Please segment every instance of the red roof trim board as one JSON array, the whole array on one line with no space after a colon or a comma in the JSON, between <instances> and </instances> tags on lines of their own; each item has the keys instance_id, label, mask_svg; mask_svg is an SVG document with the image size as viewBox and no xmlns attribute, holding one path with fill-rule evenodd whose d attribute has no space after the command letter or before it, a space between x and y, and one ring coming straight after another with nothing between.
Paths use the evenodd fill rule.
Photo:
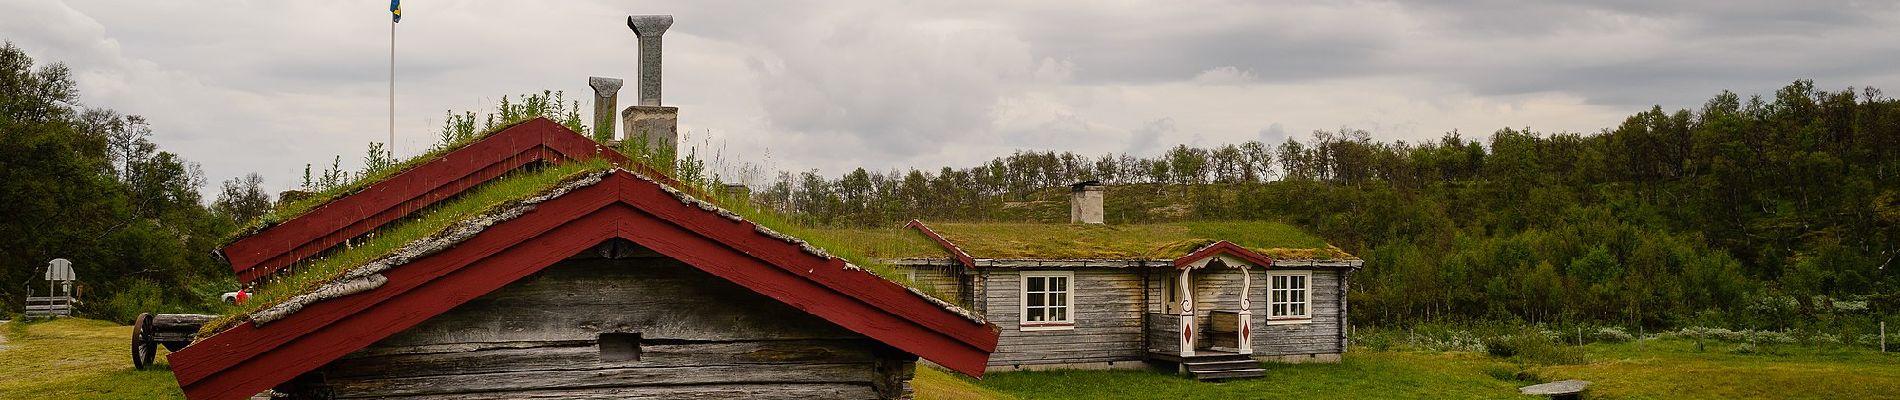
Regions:
<instances>
[{"instance_id":1,"label":"red roof trim board","mask_svg":"<svg viewBox=\"0 0 1900 400\"><path fill-rule=\"evenodd\" d=\"M507 128L343 197L336 199L303 214L232 242L219 251L242 282L249 283L398 219L514 170L536 162L556 163L605 157L609 162L634 169L674 187L685 187L642 165L630 162L627 157L544 118L535 118Z\"/></svg>"},{"instance_id":2,"label":"red roof trim board","mask_svg":"<svg viewBox=\"0 0 1900 400\"><path fill-rule=\"evenodd\" d=\"M1186 268L1195 263L1207 258L1223 254L1239 258L1247 262L1269 269L1273 265L1274 260L1258 253L1227 241L1223 240L1203 247L1182 257L1175 259L1172 263L1177 269Z\"/></svg>"},{"instance_id":3,"label":"red roof trim board","mask_svg":"<svg viewBox=\"0 0 1900 400\"><path fill-rule=\"evenodd\" d=\"M175 375L188 397L196 399L235 399L258 393L406 329L613 237L629 240L858 333L966 374L980 377L998 339L998 328L939 305L897 284L851 266L834 257L816 255L758 225L683 201L659 184L626 171L615 171L599 182L546 201L521 216L492 226L454 247L383 272L388 281L377 289L313 304L268 325L241 324L170 355Z\"/></svg>"},{"instance_id":4,"label":"red roof trim board","mask_svg":"<svg viewBox=\"0 0 1900 400\"><path fill-rule=\"evenodd\" d=\"M932 230L919 220L914 219L906 224L906 227L915 229L947 250L960 262L967 268L975 268L975 263L974 258L966 253L962 249L941 236Z\"/></svg>"}]
</instances>

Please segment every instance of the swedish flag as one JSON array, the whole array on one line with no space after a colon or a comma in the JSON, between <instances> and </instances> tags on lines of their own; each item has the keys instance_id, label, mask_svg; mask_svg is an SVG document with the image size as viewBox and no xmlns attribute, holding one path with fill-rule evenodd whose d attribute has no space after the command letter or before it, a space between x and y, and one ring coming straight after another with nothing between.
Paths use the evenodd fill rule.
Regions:
<instances>
[{"instance_id":1,"label":"swedish flag","mask_svg":"<svg viewBox=\"0 0 1900 400\"><path fill-rule=\"evenodd\" d=\"M400 5L400 0L391 0L390 7L390 11L393 17L392 23L399 23L402 17L402 13Z\"/></svg>"}]
</instances>

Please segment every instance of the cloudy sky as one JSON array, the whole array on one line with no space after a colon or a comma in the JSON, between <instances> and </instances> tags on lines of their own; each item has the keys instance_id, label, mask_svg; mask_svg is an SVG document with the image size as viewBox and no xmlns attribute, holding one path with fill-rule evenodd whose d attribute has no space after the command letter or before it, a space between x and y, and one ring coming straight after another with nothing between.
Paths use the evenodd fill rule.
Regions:
<instances>
[{"instance_id":1,"label":"cloudy sky","mask_svg":"<svg viewBox=\"0 0 1900 400\"><path fill-rule=\"evenodd\" d=\"M1382 140L1426 140L1454 130L1478 137L1508 125L1546 132L1595 132L1647 107L1693 108L1721 90L1764 95L1796 79L1813 79L1821 89L1900 88L1900 6L1888 1L1696 1L1184 2L1178 1L980 2L849 1L845 2L617 1L516 2L411 0L397 32L397 152L406 157L430 145L445 110L480 110L506 95L557 89L585 102L587 76L635 77L637 40L624 23L628 14L674 14L677 22L666 35L665 101L680 108L688 142L713 149L724 159L784 170L818 169L832 176L861 165L873 169L968 166L1019 148L1150 155L1172 144L1208 145L1305 137L1315 129L1363 128ZM384 1L86 1L0 0L0 40L11 41L41 62L63 62L74 70L85 104L148 117L162 146L202 165L212 183L250 172L262 173L273 190L295 186L305 163L324 164L340 153L353 168L367 143L387 136L389 21ZM630 81L619 103L635 102Z\"/></svg>"}]
</instances>

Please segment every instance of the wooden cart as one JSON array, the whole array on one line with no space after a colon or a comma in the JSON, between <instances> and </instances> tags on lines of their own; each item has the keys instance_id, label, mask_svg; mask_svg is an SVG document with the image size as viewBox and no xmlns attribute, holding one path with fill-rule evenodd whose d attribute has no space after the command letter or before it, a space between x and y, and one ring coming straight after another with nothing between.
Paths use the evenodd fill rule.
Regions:
<instances>
[{"instance_id":1,"label":"wooden cart","mask_svg":"<svg viewBox=\"0 0 1900 400\"><path fill-rule=\"evenodd\" d=\"M189 345L199 328L216 316L210 315L188 314L158 314L142 313L134 320L131 342L132 360L135 368L140 369L155 362L157 348L162 345L169 351L175 352Z\"/></svg>"}]
</instances>

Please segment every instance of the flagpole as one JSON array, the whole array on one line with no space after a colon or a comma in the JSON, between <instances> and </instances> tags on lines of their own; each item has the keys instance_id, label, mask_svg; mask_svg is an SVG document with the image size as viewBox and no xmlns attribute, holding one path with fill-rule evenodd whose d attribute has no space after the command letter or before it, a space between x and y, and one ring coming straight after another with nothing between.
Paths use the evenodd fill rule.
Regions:
<instances>
[{"instance_id":1,"label":"flagpole","mask_svg":"<svg viewBox=\"0 0 1900 400\"><path fill-rule=\"evenodd\" d=\"M394 159L394 126L395 108L394 104L395 98L395 81L394 77L395 67L396 22L393 18L392 18L391 23L390 48L390 65L389 74L390 78L389 89L390 96L389 103L389 140L386 146L386 153L390 159Z\"/></svg>"}]
</instances>

